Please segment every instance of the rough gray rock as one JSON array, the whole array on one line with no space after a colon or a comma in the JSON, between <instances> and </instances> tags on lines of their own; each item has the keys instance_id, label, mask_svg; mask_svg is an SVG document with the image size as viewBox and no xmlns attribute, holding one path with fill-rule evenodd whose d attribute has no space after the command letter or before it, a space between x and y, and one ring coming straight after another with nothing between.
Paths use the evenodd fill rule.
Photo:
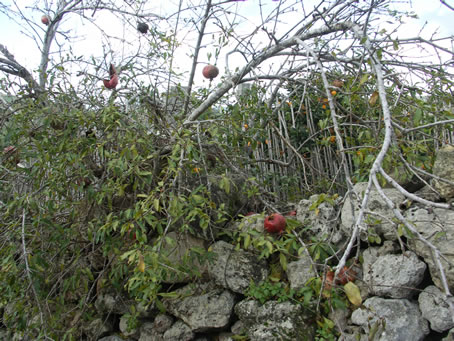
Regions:
<instances>
[{"instance_id":1,"label":"rough gray rock","mask_svg":"<svg viewBox=\"0 0 454 341\"><path fill-rule=\"evenodd\" d=\"M391 254L395 254L398 250L397 246L394 242L390 241L385 241L382 246L378 247L370 247L364 250L362 254L363 258L363 269L364 273L369 272L372 265L377 259L377 257Z\"/></svg>"},{"instance_id":2,"label":"rough gray rock","mask_svg":"<svg viewBox=\"0 0 454 341\"><path fill-rule=\"evenodd\" d=\"M419 260L417 256L412 251L408 251L401 255L389 255L379 256L367 269L363 268L363 280L368 285L370 292L378 296L397 298L409 298L416 292L411 289L417 287L422 281L426 267L425 263Z\"/></svg>"},{"instance_id":3,"label":"rough gray rock","mask_svg":"<svg viewBox=\"0 0 454 341\"><path fill-rule=\"evenodd\" d=\"M146 322L141 325L140 330L140 336L138 341L162 341L163 339L162 333L159 332L155 330L154 324L151 322ZM170 328L171 326L170 324L166 329L166 330Z\"/></svg>"},{"instance_id":4,"label":"rough gray rock","mask_svg":"<svg viewBox=\"0 0 454 341\"><path fill-rule=\"evenodd\" d=\"M405 299L386 299L378 297L374 297L367 299L364 303L364 308L358 308L352 313L351 320L355 325L360 325L367 335L372 330L376 330L376 337L372 340L385 341L422 341L429 332L428 322L422 317L417 304Z\"/></svg>"},{"instance_id":5,"label":"rough gray rock","mask_svg":"<svg viewBox=\"0 0 454 341\"><path fill-rule=\"evenodd\" d=\"M237 320L231 327L231 332L235 334L240 334L244 332L245 328L243 322L241 320Z\"/></svg>"},{"instance_id":6,"label":"rough gray rock","mask_svg":"<svg viewBox=\"0 0 454 341\"><path fill-rule=\"evenodd\" d=\"M238 303L235 307L235 312L242 322L247 330L247 333L251 341L298 340L312 340L314 336L313 324L307 322L302 306L293 304L289 302L268 301L263 305L259 305L258 301L249 300L245 300Z\"/></svg>"},{"instance_id":7,"label":"rough gray rock","mask_svg":"<svg viewBox=\"0 0 454 341\"><path fill-rule=\"evenodd\" d=\"M229 324L235 302L235 295L227 290L215 287L208 283L196 285L190 284L175 291L178 296L176 299L166 299L162 301L168 312L184 321L190 328L193 332L201 332L218 330L227 327Z\"/></svg>"},{"instance_id":8,"label":"rough gray rock","mask_svg":"<svg viewBox=\"0 0 454 341\"><path fill-rule=\"evenodd\" d=\"M232 333L223 332L218 335L217 341L235 341L234 337L233 339L234 334Z\"/></svg>"},{"instance_id":9,"label":"rough gray rock","mask_svg":"<svg viewBox=\"0 0 454 341\"><path fill-rule=\"evenodd\" d=\"M436 208L429 211L425 209L416 207L406 212L405 217L412 222L419 233L436 247L451 264L454 264L454 211L450 211L442 209ZM439 289L444 290L438 268L434 260L432 249L418 239L409 237L408 244L409 249L415 252L418 256L422 257L429 268L432 279L434 283ZM450 266L442 257L441 262L444 269L450 290L454 290L454 267Z\"/></svg>"},{"instance_id":10,"label":"rough gray rock","mask_svg":"<svg viewBox=\"0 0 454 341\"><path fill-rule=\"evenodd\" d=\"M243 218L240 222L235 224L235 227L243 232L248 232L254 230L259 232L264 233L264 223L265 217L261 214L253 214Z\"/></svg>"},{"instance_id":11,"label":"rough gray rock","mask_svg":"<svg viewBox=\"0 0 454 341\"><path fill-rule=\"evenodd\" d=\"M454 341L454 329L451 329L448 333L448 334L444 339L443 337L442 341Z\"/></svg>"},{"instance_id":12,"label":"rough gray rock","mask_svg":"<svg viewBox=\"0 0 454 341\"><path fill-rule=\"evenodd\" d=\"M449 306L445 299L445 295L435 286L427 286L424 290L419 296L418 300L420 309L423 317L429 321L431 329L438 332L443 332L454 327L453 319L450 311ZM454 303L454 299L450 298L453 305Z\"/></svg>"},{"instance_id":13,"label":"rough gray rock","mask_svg":"<svg viewBox=\"0 0 454 341\"><path fill-rule=\"evenodd\" d=\"M168 261L172 264L172 268L178 268L185 265L201 274L206 273L207 264L201 264L195 259L191 258L191 249L193 248L206 249L205 242L203 239L195 237L187 233L181 233L171 232L166 235L166 239L161 250L163 256L167 257ZM164 279L164 283L178 283L191 281L190 280L195 276L181 271L171 274L170 271L168 277Z\"/></svg>"},{"instance_id":14,"label":"rough gray rock","mask_svg":"<svg viewBox=\"0 0 454 341\"><path fill-rule=\"evenodd\" d=\"M266 279L269 272L266 261L263 259L259 259L257 255L243 250L234 251L234 246L223 241L220 241L212 245L212 250L217 256L215 261L209 264L208 271L209 275L215 282L217 284L232 291L243 294L249 286L251 280L257 283Z\"/></svg>"},{"instance_id":15,"label":"rough gray rock","mask_svg":"<svg viewBox=\"0 0 454 341\"><path fill-rule=\"evenodd\" d=\"M115 298L112 294L106 293L104 294L99 294L95 302L95 307L101 314L105 315L113 313L121 315L128 313L130 305L136 304L133 300L128 300L127 298L117 295Z\"/></svg>"},{"instance_id":16,"label":"rough gray rock","mask_svg":"<svg viewBox=\"0 0 454 341\"><path fill-rule=\"evenodd\" d=\"M288 263L286 272L290 285L291 289L298 290L305 287L306 283L309 279L317 276L316 269L313 269L312 261L309 255L302 253L299 260Z\"/></svg>"},{"instance_id":17,"label":"rough gray rock","mask_svg":"<svg viewBox=\"0 0 454 341\"><path fill-rule=\"evenodd\" d=\"M395 225L387 220L391 220L394 218L394 214L388 207L385 202L376 189L372 186L367 206L367 210L378 214L381 216L366 214L364 217L364 222L370 231L362 231L360 234L361 239L365 241L368 239L368 233L374 230L376 234L387 240L397 240L397 234L395 230ZM352 214L351 201L349 196L347 196L341 212L341 228L346 235L351 235L353 225L355 220ZM357 217L365 190L367 187L367 183L358 183L353 187L358 196L353 202L355 217ZM394 203L398 206L405 200L405 196L397 190L393 188L384 188L383 190L386 196ZM381 219L380 216L384 217L389 219Z\"/></svg>"},{"instance_id":18,"label":"rough gray rock","mask_svg":"<svg viewBox=\"0 0 454 341\"><path fill-rule=\"evenodd\" d=\"M127 315L122 315L119 322L119 328L122 334L127 337L133 337L137 338L137 337L139 334L139 330L136 328L132 328L130 329L128 325L128 319L129 319Z\"/></svg>"},{"instance_id":19,"label":"rough gray rock","mask_svg":"<svg viewBox=\"0 0 454 341\"><path fill-rule=\"evenodd\" d=\"M173 324L171 328L166 331L163 336L163 340L168 341L189 341L193 339L195 335L191 328L182 321L178 320Z\"/></svg>"},{"instance_id":20,"label":"rough gray rock","mask_svg":"<svg viewBox=\"0 0 454 341\"><path fill-rule=\"evenodd\" d=\"M128 341L132 339L125 339L119 336L115 335L110 335L112 336L107 336L99 339L98 341Z\"/></svg>"},{"instance_id":21,"label":"rough gray rock","mask_svg":"<svg viewBox=\"0 0 454 341\"><path fill-rule=\"evenodd\" d=\"M440 149L436 153L436 159L433 168L433 174L441 178L454 182L454 147L449 145L445 145ZM432 184L435 190L439 192L442 198L446 199L447 201L454 197L454 186L438 180L432 179Z\"/></svg>"},{"instance_id":22,"label":"rough gray rock","mask_svg":"<svg viewBox=\"0 0 454 341\"><path fill-rule=\"evenodd\" d=\"M153 328L156 332L160 333L164 333L166 330L170 328L173 323L173 319L171 316L164 314L160 314L158 315L157 315L153 322Z\"/></svg>"},{"instance_id":23,"label":"rough gray rock","mask_svg":"<svg viewBox=\"0 0 454 341\"><path fill-rule=\"evenodd\" d=\"M342 240L343 235L339 229L337 215L339 210L336 206L339 200L332 203L322 200L321 195L317 194L310 197L311 198L301 200L297 206L297 212L296 219L305 225L311 227L310 233L318 236L320 240L327 241L337 244ZM321 202L317 205L317 201Z\"/></svg>"},{"instance_id":24,"label":"rough gray rock","mask_svg":"<svg viewBox=\"0 0 454 341\"><path fill-rule=\"evenodd\" d=\"M93 319L89 324L83 326L82 328L85 334L95 339L99 338L99 337L107 335L113 331L113 324L111 320L109 319L103 318L105 319L98 318Z\"/></svg>"}]
</instances>

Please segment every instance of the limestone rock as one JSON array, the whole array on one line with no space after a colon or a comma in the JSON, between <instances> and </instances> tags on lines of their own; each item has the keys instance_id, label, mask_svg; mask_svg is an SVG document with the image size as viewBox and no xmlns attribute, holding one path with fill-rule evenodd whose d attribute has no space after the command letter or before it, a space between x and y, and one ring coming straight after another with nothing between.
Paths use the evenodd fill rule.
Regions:
<instances>
[{"instance_id":1,"label":"limestone rock","mask_svg":"<svg viewBox=\"0 0 454 341\"><path fill-rule=\"evenodd\" d=\"M172 268L179 268L179 266L186 266L192 270L196 270L200 274L206 273L206 264L201 264L198 260L191 257L192 253L191 249L193 248L206 249L204 240L186 233L181 233L171 232L166 235L166 240L164 243L161 251L163 256L167 257L168 262L169 261ZM191 274L179 271L174 273L169 273L168 277L164 279L164 283L176 283L187 282L191 280Z\"/></svg>"},{"instance_id":2,"label":"limestone rock","mask_svg":"<svg viewBox=\"0 0 454 341\"><path fill-rule=\"evenodd\" d=\"M127 337L137 337L139 333L138 329L136 328L130 328L129 324L128 323L129 317L126 315L122 315L119 322L119 328L122 334Z\"/></svg>"},{"instance_id":3,"label":"limestone rock","mask_svg":"<svg viewBox=\"0 0 454 341\"><path fill-rule=\"evenodd\" d=\"M365 242L368 238L368 233L375 233L379 236L387 240L397 240L397 235L394 224L386 219L382 219L375 215L371 215L365 214L363 224L367 226L368 231L361 231L360 237ZM391 220L394 218L394 214L388 207L383 199L375 188L373 187L370 193L369 199L366 210L374 212L385 218ZM352 230L355 219L352 214L352 203L349 196L347 197L342 208L341 219L341 227L345 234L351 235ZM354 198L353 206L355 217L357 217L364 193L367 187L367 183L357 183L354 187L355 192L359 195L355 200ZM383 190L386 196L398 207L405 199L405 196L397 190L393 188L384 188Z\"/></svg>"},{"instance_id":4,"label":"limestone rock","mask_svg":"<svg viewBox=\"0 0 454 341\"><path fill-rule=\"evenodd\" d=\"M259 305L258 301L249 300L245 300L238 303L235 307L235 312L244 324L248 335L251 341L298 340L312 340L314 336L313 324L306 322L307 317L305 315L302 306L286 302L268 301L263 305Z\"/></svg>"},{"instance_id":5,"label":"limestone rock","mask_svg":"<svg viewBox=\"0 0 454 341\"><path fill-rule=\"evenodd\" d=\"M164 333L166 330L170 328L173 323L173 319L171 316L164 314L158 314L153 322L153 328L156 332L160 333Z\"/></svg>"},{"instance_id":6,"label":"limestone rock","mask_svg":"<svg viewBox=\"0 0 454 341\"><path fill-rule=\"evenodd\" d=\"M316 269L313 269L312 262L308 254L302 253L299 260L288 263L286 272L290 285L291 289L298 290L305 287L306 283L309 279L317 276Z\"/></svg>"},{"instance_id":7,"label":"limestone rock","mask_svg":"<svg viewBox=\"0 0 454 341\"><path fill-rule=\"evenodd\" d=\"M179 318L189 326L192 331L197 332L213 331L227 327L231 318L235 301L235 295L229 291L221 288L216 288L208 283L195 285L191 284L177 290L174 292L180 297L173 299L165 299L163 302L168 312Z\"/></svg>"},{"instance_id":8,"label":"limestone rock","mask_svg":"<svg viewBox=\"0 0 454 341\"><path fill-rule=\"evenodd\" d=\"M454 327L454 324L451 312L450 312L448 303L446 302L444 294L435 286L428 286L419 296L418 300L420 309L422 313L422 316L430 322L431 329L437 332L443 332L449 329ZM451 303L454 304L454 299L451 298Z\"/></svg>"},{"instance_id":9,"label":"limestone rock","mask_svg":"<svg viewBox=\"0 0 454 341\"><path fill-rule=\"evenodd\" d=\"M105 315L113 313L122 315L128 313L130 305L134 304L135 302L119 295L113 296L115 295L108 293L98 295L95 304L97 311Z\"/></svg>"},{"instance_id":10,"label":"limestone rock","mask_svg":"<svg viewBox=\"0 0 454 341\"><path fill-rule=\"evenodd\" d=\"M364 303L364 307L356 309L352 314L351 320L354 324L359 325L363 328L367 335L371 329L377 329L374 340L381 341L422 341L427 334L429 334L429 329L427 321L422 317L417 304L405 299L388 299L377 297L368 298Z\"/></svg>"},{"instance_id":11,"label":"limestone rock","mask_svg":"<svg viewBox=\"0 0 454 341\"><path fill-rule=\"evenodd\" d=\"M433 168L433 174L441 178L454 182L454 146L447 145L437 151L436 155L436 159ZM435 190L439 192L442 198L446 199L447 201L454 197L454 186L444 182L434 179L433 178L432 183Z\"/></svg>"},{"instance_id":12,"label":"limestone rock","mask_svg":"<svg viewBox=\"0 0 454 341\"><path fill-rule=\"evenodd\" d=\"M447 263L454 264L454 211L436 208L429 210L416 207L407 211L405 216L415 227L418 232L438 249L448 261L441 258L441 263L444 269L450 290L454 290L454 267ZM432 249L424 243L416 238L408 236L408 247L419 256L423 258L426 264L428 265L433 282L439 289L443 290L443 286L441 282L441 278Z\"/></svg>"},{"instance_id":13,"label":"limestone rock","mask_svg":"<svg viewBox=\"0 0 454 341\"><path fill-rule=\"evenodd\" d=\"M243 232L248 232L254 230L259 232L264 233L264 225L265 217L261 214L251 214L253 215L246 216L239 222L235 224L235 228L242 231Z\"/></svg>"},{"instance_id":14,"label":"limestone rock","mask_svg":"<svg viewBox=\"0 0 454 341\"><path fill-rule=\"evenodd\" d=\"M408 251L401 255L386 255L378 257L376 261L372 264L367 272L363 270L363 279L369 287L371 292L378 296L396 298L409 298L416 292L411 288L416 288L422 281L427 266L424 262L420 261L416 255L412 252Z\"/></svg>"},{"instance_id":15,"label":"limestone rock","mask_svg":"<svg viewBox=\"0 0 454 341\"><path fill-rule=\"evenodd\" d=\"M133 341L130 339L125 339L117 335L110 335L112 336L107 336L99 339L98 341Z\"/></svg>"},{"instance_id":16,"label":"limestone rock","mask_svg":"<svg viewBox=\"0 0 454 341\"><path fill-rule=\"evenodd\" d=\"M141 325L140 330L140 336L138 340L139 341L163 341L163 337L162 334L164 333L161 333L155 330L154 325L152 322L146 322ZM170 328L170 324L166 329L166 330Z\"/></svg>"},{"instance_id":17,"label":"limestone rock","mask_svg":"<svg viewBox=\"0 0 454 341\"><path fill-rule=\"evenodd\" d=\"M85 334L95 339L96 339L102 336L105 336L112 332L114 328L113 329L113 324L111 320L109 319L96 318L86 325L85 324L82 328Z\"/></svg>"},{"instance_id":18,"label":"limestone rock","mask_svg":"<svg viewBox=\"0 0 454 341\"><path fill-rule=\"evenodd\" d=\"M171 328L166 331L163 336L163 340L168 341L189 341L193 339L195 335L191 328L182 321L179 320L174 323Z\"/></svg>"},{"instance_id":19,"label":"limestone rock","mask_svg":"<svg viewBox=\"0 0 454 341\"><path fill-rule=\"evenodd\" d=\"M454 329L451 329L448 333L448 334L444 339L443 337L442 341L454 341Z\"/></svg>"},{"instance_id":20,"label":"limestone rock","mask_svg":"<svg viewBox=\"0 0 454 341\"><path fill-rule=\"evenodd\" d=\"M231 327L231 332L235 334L240 334L244 332L245 326L244 328L244 324L241 320L237 320Z\"/></svg>"},{"instance_id":21,"label":"limestone rock","mask_svg":"<svg viewBox=\"0 0 454 341\"><path fill-rule=\"evenodd\" d=\"M219 241L212 245L212 250L217 256L215 261L209 264L208 271L209 275L215 282L217 284L232 291L243 294L249 286L251 280L258 283L266 279L269 271L267 267L267 262L263 259L259 259L258 256L250 252L241 250L235 251L234 246L223 241Z\"/></svg>"},{"instance_id":22,"label":"limestone rock","mask_svg":"<svg viewBox=\"0 0 454 341\"><path fill-rule=\"evenodd\" d=\"M297 212L296 219L305 225L311 227L310 233L317 236L319 240L328 241L337 244L342 240L343 236L338 227L338 222L337 215L339 210L337 207L339 200L332 202L325 200L319 194L313 195L308 199L304 199L300 201L296 210ZM317 202L321 202L318 205Z\"/></svg>"}]
</instances>

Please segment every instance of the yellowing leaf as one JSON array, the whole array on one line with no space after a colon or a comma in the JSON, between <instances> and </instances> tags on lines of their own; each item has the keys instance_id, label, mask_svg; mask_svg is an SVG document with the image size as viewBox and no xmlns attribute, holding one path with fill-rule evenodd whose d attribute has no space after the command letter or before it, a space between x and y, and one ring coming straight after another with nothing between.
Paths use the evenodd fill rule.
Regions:
<instances>
[{"instance_id":1,"label":"yellowing leaf","mask_svg":"<svg viewBox=\"0 0 454 341\"><path fill-rule=\"evenodd\" d=\"M139 271L143 273L145 270L145 266L144 259L143 255L140 254L139 256L139 260L138 265L137 267Z\"/></svg>"},{"instance_id":2,"label":"yellowing leaf","mask_svg":"<svg viewBox=\"0 0 454 341\"><path fill-rule=\"evenodd\" d=\"M159 199L157 198L155 198L153 204L155 211L159 212Z\"/></svg>"},{"instance_id":3,"label":"yellowing leaf","mask_svg":"<svg viewBox=\"0 0 454 341\"><path fill-rule=\"evenodd\" d=\"M244 240L244 248L247 249L248 249L249 246L251 242L251 236L248 234L247 234Z\"/></svg>"},{"instance_id":4,"label":"yellowing leaf","mask_svg":"<svg viewBox=\"0 0 454 341\"><path fill-rule=\"evenodd\" d=\"M369 102L370 106L374 106L376 103L379 96L379 93L376 91L374 91L371 96L370 95Z\"/></svg>"},{"instance_id":5,"label":"yellowing leaf","mask_svg":"<svg viewBox=\"0 0 454 341\"><path fill-rule=\"evenodd\" d=\"M352 304L356 306L360 306L362 304L362 300L359 288L352 282L349 282L344 285L344 289L346 293L347 297Z\"/></svg>"}]
</instances>

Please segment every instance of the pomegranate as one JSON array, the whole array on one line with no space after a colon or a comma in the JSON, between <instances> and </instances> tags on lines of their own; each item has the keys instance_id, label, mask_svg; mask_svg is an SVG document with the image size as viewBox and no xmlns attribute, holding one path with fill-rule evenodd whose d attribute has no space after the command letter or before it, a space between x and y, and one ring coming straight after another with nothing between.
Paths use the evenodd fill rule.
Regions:
<instances>
[{"instance_id":1,"label":"pomegranate","mask_svg":"<svg viewBox=\"0 0 454 341\"><path fill-rule=\"evenodd\" d=\"M208 65L207 65L203 68L202 73L204 77L211 80L218 76L219 72L219 69L215 66L210 64Z\"/></svg>"},{"instance_id":2,"label":"pomegranate","mask_svg":"<svg viewBox=\"0 0 454 341\"><path fill-rule=\"evenodd\" d=\"M265 218L264 225L265 230L270 233L278 233L282 234L286 227L286 221L285 217L280 214L277 213L273 213Z\"/></svg>"},{"instance_id":3,"label":"pomegranate","mask_svg":"<svg viewBox=\"0 0 454 341\"><path fill-rule=\"evenodd\" d=\"M118 82L118 76L115 67L111 64L109 69L110 79L105 79L103 80L104 86L108 89L113 89L117 86Z\"/></svg>"},{"instance_id":4,"label":"pomegranate","mask_svg":"<svg viewBox=\"0 0 454 341\"><path fill-rule=\"evenodd\" d=\"M45 25L47 25L45 26L49 25L50 20L48 16L47 15L43 15L41 18L41 22Z\"/></svg>"},{"instance_id":5,"label":"pomegranate","mask_svg":"<svg viewBox=\"0 0 454 341\"><path fill-rule=\"evenodd\" d=\"M142 33L145 34L148 32L149 27L146 23L140 22L142 23L138 23L137 30Z\"/></svg>"}]
</instances>

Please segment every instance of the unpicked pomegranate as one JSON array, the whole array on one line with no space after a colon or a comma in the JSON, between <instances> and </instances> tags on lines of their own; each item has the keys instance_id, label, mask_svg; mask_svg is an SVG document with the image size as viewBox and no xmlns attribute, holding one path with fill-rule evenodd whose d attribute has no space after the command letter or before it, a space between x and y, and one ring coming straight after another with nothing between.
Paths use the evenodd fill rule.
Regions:
<instances>
[{"instance_id":1,"label":"unpicked pomegranate","mask_svg":"<svg viewBox=\"0 0 454 341\"><path fill-rule=\"evenodd\" d=\"M276 213L273 213L265 218L264 225L265 230L270 233L283 233L286 227L286 221L285 217L280 214Z\"/></svg>"},{"instance_id":2,"label":"unpicked pomegranate","mask_svg":"<svg viewBox=\"0 0 454 341\"><path fill-rule=\"evenodd\" d=\"M203 68L202 73L204 77L211 80L218 76L219 72L219 69L215 66L210 64L208 65L207 65Z\"/></svg>"}]
</instances>

